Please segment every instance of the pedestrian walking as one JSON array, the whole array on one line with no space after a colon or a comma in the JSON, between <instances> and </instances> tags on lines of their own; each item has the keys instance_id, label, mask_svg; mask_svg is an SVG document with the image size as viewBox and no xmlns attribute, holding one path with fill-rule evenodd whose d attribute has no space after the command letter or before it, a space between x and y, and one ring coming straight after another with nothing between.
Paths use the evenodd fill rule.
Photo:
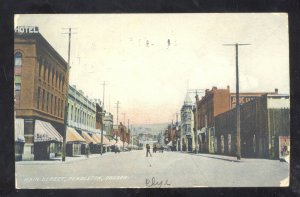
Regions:
<instances>
[{"instance_id":1,"label":"pedestrian walking","mask_svg":"<svg viewBox=\"0 0 300 197\"><path fill-rule=\"evenodd\" d=\"M148 157L148 152L150 155L151 158L152 156L152 154L150 152L150 145L148 144L146 144L146 157Z\"/></svg>"}]
</instances>

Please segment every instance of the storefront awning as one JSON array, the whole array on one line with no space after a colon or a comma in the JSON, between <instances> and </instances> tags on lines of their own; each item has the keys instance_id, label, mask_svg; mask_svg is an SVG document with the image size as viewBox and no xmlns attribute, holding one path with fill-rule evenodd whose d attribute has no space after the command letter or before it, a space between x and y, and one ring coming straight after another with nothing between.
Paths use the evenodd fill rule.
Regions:
<instances>
[{"instance_id":1,"label":"storefront awning","mask_svg":"<svg viewBox=\"0 0 300 197\"><path fill-rule=\"evenodd\" d=\"M82 136L88 144L89 143L97 144L97 143L87 132L83 131L82 132Z\"/></svg>"},{"instance_id":2,"label":"storefront awning","mask_svg":"<svg viewBox=\"0 0 300 197\"><path fill-rule=\"evenodd\" d=\"M101 138L100 138L94 133L93 132L92 137L97 144L100 144L101 142Z\"/></svg>"},{"instance_id":3,"label":"storefront awning","mask_svg":"<svg viewBox=\"0 0 300 197\"><path fill-rule=\"evenodd\" d=\"M35 120L35 127L34 142L38 142L53 141L62 142L63 140L63 138L58 132L50 123L43 121L39 120Z\"/></svg>"},{"instance_id":4,"label":"storefront awning","mask_svg":"<svg viewBox=\"0 0 300 197\"><path fill-rule=\"evenodd\" d=\"M109 145L111 145L111 146L116 144L116 140L113 139L109 141Z\"/></svg>"},{"instance_id":5,"label":"storefront awning","mask_svg":"<svg viewBox=\"0 0 300 197\"><path fill-rule=\"evenodd\" d=\"M86 142L84 138L82 137L81 136L74 128L68 127L67 128L66 142L69 143L84 143Z\"/></svg>"},{"instance_id":6,"label":"storefront awning","mask_svg":"<svg viewBox=\"0 0 300 197\"><path fill-rule=\"evenodd\" d=\"M15 142L25 142L24 133L24 119L15 119Z\"/></svg>"},{"instance_id":7,"label":"storefront awning","mask_svg":"<svg viewBox=\"0 0 300 197\"><path fill-rule=\"evenodd\" d=\"M108 139L104 136L103 137L103 145L109 145L110 143ZM101 144L101 134L97 134L99 133L95 134L99 140Z\"/></svg>"}]
</instances>

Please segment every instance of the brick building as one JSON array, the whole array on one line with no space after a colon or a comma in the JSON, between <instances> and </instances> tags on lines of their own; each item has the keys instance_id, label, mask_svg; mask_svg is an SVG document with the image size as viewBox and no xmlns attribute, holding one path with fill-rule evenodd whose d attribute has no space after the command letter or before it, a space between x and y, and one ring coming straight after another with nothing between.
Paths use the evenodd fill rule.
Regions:
<instances>
[{"instance_id":1,"label":"brick building","mask_svg":"<svg viewBox=\"0 0 300 197\"><path fill-rule=\"evenodd\" d=\"M200 133L198 133L198 140L200 152L208 152L212 153L215 152L214 149L215 141L214 137L215 127L215 117L222 113L223 113L231 109L235 108L236 97L236 93L230 93L230 88L228 85L226 89L219 89L213 86L211 90L207 89L205 91L205 95L200 99L196 96L197 107L198 117L198 126L197 130L200 130ZM274 95L278 95L278 89L275 89L275 92L243 92L239 94L240 106L248 102L258 98L265 94ZM196 122L195 120L194 125L196 129ZM196 113L194 109L194 118Z\"/></svg>"},{"instance_id":2,"label":"brick building","mask_svg":"<svg viewBox=\"0 0 300 197\"><path fill-rule=\"evenodd\" d=\"M67 82L68 80L67 63L55 50L39 32L33 30L33 33L15 33L14 42L15 74L15 110L16 118L24 122L24 132L23 130L25 140L24 149L21 154L23 160L46 159L60 153L60 148L64 131L64 114L65 104L67 97Z\"/></svg>"},{"instance_id":3,"label":"brick building","mask_svg":"<svg viewBox=\"0 0 300 197\"><path fill-rule=\"evenodd\" d=\"M213 118L219 114L228 111L230 108L230 89L228 85L226 89L219 89L216 87L214 87L210 90L206 89L205 91L205 95L199 100L198 94L196 97L197 115L198 126L197 130L201 131L200 135L198 132L198 140L200 152L208 152L208 142L207 135L210 130L213 130L215 119ZM196 121L194 121L194 128L196 128ZM196 113L194 108L194 118Z\"/></svg>"}]
</instances>

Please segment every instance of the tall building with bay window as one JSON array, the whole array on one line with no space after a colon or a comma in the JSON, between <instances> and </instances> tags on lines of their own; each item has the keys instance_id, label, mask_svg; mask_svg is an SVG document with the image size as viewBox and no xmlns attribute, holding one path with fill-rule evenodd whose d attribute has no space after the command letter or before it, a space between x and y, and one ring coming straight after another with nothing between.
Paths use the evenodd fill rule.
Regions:
<instances>
[{"instance_id":1,"label":"tall building with bay window","mask_svg":"<svg viewBox=\"0 0 300 197\"><path fill-rule=\"evenodd\" d=\"M15 134L20 137L14 139L18 147L15 154L17 160L32 160L49 159L60 154L63 132L64 134L64 112L67 95L68 78L67 63L61 56L37 30L31 33L15 33L14 42L15 82Z\"/></svg>"},{"instance_id":2,"label":"tall building with bay window","mask_svg":"<svg viewBox=\"0 0 300 197\"><path fill-rule=\"evenodd\" d=\"M184 102L184 104L181 109L181 131L180 140L182 144L182 150L187 152L192 151L195 149L194 129L194 120L193 111L194 105L189 95L189 93L187 93Z\"/></svg>"}]
</instances>

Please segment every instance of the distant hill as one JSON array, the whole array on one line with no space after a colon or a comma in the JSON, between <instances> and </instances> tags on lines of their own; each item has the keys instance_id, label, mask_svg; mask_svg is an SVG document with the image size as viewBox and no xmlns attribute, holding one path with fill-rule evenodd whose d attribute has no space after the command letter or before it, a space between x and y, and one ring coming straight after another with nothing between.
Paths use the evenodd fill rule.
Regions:
<instances>
[{"instance_id":1,"label":"distant hill","mask_svg":"<svg viewBox=\"0 0 300 197\"><path fill-rule=\"evenodd\" d=\"M138 133L146 133L157 134L166 129L168 124L169 123L160 123L156 124L139 124L133 125L134 130Z\"/></svg>"}]
</instances>

